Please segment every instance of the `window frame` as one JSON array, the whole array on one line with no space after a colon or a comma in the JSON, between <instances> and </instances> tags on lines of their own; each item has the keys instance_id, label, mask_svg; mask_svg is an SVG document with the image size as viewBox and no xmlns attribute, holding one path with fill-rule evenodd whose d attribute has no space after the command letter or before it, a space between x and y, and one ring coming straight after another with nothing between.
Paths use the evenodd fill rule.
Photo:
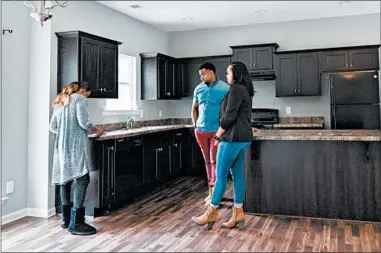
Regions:
<instances>
[{"instance_id":1,"label":"window frame","mask_svg":"<svg viewBox=\"0 0 381 253\"><path fill-rule=\"evenodd\" d=\"M128 97L132 100L132 104L131 108L114 108L109 105L106 104L112 100L116 101L114 100L116 99L106 99L105 104L105 106L103 110L103 115L135 115L140 114L140 109L138 109L137 102L137 96L136 98L137 90L137 57L132 55L133 54L128 54L119 52L118 55L118 59L120 59L124 57L131 57L132 64L131 68L132 68L131 72L133 76L132 78L132 82L131 83L119 80L119 73L118 76L118 92L120 92L120 85L130 85L131 91L131 95L130 93ZM120 71L120 62L118 62L118 71ZM117 99L120 99L119 94Z\"/></svg>"}]
</instances>

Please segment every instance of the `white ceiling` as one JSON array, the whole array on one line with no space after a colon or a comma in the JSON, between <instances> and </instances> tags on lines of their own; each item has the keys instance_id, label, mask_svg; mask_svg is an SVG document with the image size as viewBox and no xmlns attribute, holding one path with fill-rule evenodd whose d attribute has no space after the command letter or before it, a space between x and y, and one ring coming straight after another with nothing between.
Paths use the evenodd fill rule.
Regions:
<instances>
[{"instance_id":1,"label":"white ceiling","mask_svg":"<svg viewBox=\"0 0 381 253\"><path fill-rule=\"evenodd\" d=\"M154 26L161 30L169 32L209 28L235 26L298 20L323 18L365 14L380 13L380 1L341 1L349 4L340 4L340 1L97 1L100 3L134 18ZM138 5L142 7L135 9L131 8L130 5ZM266 10L266 13L256 13L262 10ZM190 18L193 20L183 20L183 18Z\"/></svg>"}]
</instances>

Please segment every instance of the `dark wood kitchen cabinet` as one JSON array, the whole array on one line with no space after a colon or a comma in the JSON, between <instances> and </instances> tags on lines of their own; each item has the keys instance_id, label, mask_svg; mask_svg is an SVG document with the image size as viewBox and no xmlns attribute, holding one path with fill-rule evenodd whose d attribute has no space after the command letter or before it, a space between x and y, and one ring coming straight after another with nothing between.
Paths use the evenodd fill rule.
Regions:
<instances>
[{"instance_id":1,"label":"dark wood kitchen cabinet","mask_svg":"<svg viewBox=\"0 0 381 253\"><path fill-rule=\"evenodd\" d=\"M181 130L177 130L173 131L173 163L171 175L174 176L181 175L183 174L192 167L192 156L190 150L191 152L192 146L192 141L195 142L194 138L193 141L189 136L189 129L179 129Z\"/></svg>"},{"instance_id":2,"label":"dark wood kitchen cabinet","mask_svg":"<svg viewBox=\"0 0 381 253\"><path fill-rule=\"evenodd\" d=\"M114 182L115 202L122 203L127 200L133 198L137 194L139 189L143 186L143 142L142 137L130 137L128 138L123 138L115 140L115 147L114 154L115 152L114 160Z\"/></svg>"},{"instance_id":3,"label":"dark wood kitchen cabinet","mask_svg":"<svg viewBox=\"0 0 381 253\"><path fill-rule=\"evenodd\" d=\"M80 31L72 31L68 32L63 32L55 33L58 39L57 56L57 93L61 92L62 89L72 82L77 81L86 81L91 88L91 98L118 98L118 46L122 43L117 41L112 40L87 33Z\"/></svg>"},{"instance_id":4,"label":"dark wood kitchen cabinet","mask_svg":"<svg viewBox=\"0 0 381 253\"><path fill-rule=\"evenodd\" d=\"M173 164L173 149L173 139L171 130L164 132L144 135L144 183L147 184L157 183L170 177Z\"/></svg>"},{"instance_id":5,"label":"dark wood kitchen cabinet","mask_svg":"<svg viewBox=\"0 0 381 253\"><path fill-rule=\"evenodd\" d=\"M127 201L137 196L143 185L143 148L142 137L131 137L127 138L123 138L101 142L101 154L99 163L100 167L99 183L100 191L100 204L101 210L108 210L118 206L122 206Z\"/></svg>"},{"instance_id":6,"label":"dark wood kitchen cabinet","mask_svg":"<svg viewBox=\"0 0 381 253\"><path fill-rule=\"evenodd\" d=\"M147 53L145 54L140 54L141 58L141 78L142 82L141 89L141 99L144 100L177 99L181 98L182 90L181 84L177 83L177 59L158 53Z\"/></svg>"},{"instance_id":7,"label":"dark wood kitchen cabinet","mask_svg":"<svg viewBox=\"0 0 381 253\"><path fill-rule=\"evenodd\" d=\"M240 46L231 46L233 52L232 61L240 61L245 64L249 71L272 70L273 68L273 53L276 52L279 45L275 43L269 44L248 45Z\"/></svg>"},{"instance_id":8,"label":"dark wood kitchen cabinet","mask_svg":"<svg viewBox=\"0 0 381 253\"><path fill-rule=\"evenodd\" d=\"M379 70L379 47L373 47L368 47L360 48L352 48L332 50L319 52L320 63L320 67L321 71L325 72L336 71L345 71L368 70Z\"/></svg>"},{"instance_id":9,"label":"dark wood kitchen cabinet","mask_svg":"<svg viewBox=\"0 0 381 253\"><path fill-rule=\"evenodd\" d=\"M287 53L275 53L276 91L276 97L299 96L317 96L321 95L321 91L319 67L318 54L317 52L301 52L295 53L289 52Z\"/></svg>"},{"instance_id":10,"label":"dark wood kitchen cabinet","mask_svg":"<svg viewBox=\"0 0 381 253\"><path fill-rule=\"evenodd\" d=\"M101 210L108 210L114 207L115 203L115 176L114 178L115 172L115 140L111 140L102 142L101 147L101 159L99 164L100 168L99 179L99 205Z\"/></svg>"},{"instance_id":11,"label":"dark wood kitchen cabinet","mask_svg":"<svg viewBox=\"0 0 381 253\"><path fill-rule=\"evenodd\" d=\"M170 181L182 175L199 175L206 176L205 167L200 149L194 137L194 133L193 129L185 128L184 129L172 130L140 135L138 136L99 141L95 140L90 141L89 151L91 168L95 168L90 171L90 182L84 204L86 208L86 215L94 216L98 216L133 202L137 198L150 192L157 187L161 187ZM61 213L60 198L60 190L58 185L56 188L56 212Z\"/></svg>"},{"instance_id":12,"label":"dark wood kitchen cabinet","mask_svg":"<svg viewBox=\"0 0 381 253\"><path fill-rule=\"evenodd\" d=\"M182 91L178 95L182 97L188 97L189 95L190 90L189 89L189 77L188 64L186 61L178 60L177 59L176 67L176 71L175 75L176 77L176 81L175 85L177 90Z\"/></svg>"},{"instance_id":13,"label":"dark wood kitchen cabinet","mask_svg":"<svg viewBox=\"0 0 381 253\"><path fill-rule=\"evenodd\" d=\"M247 187L245 197L244 210L247 212L274 215L298 216L337 219L372 221L381 222L381 169L380 165L381 153L381 142L349 141L292 141L280 140L278 141L253 141L251 148L251 153L248 153L245 162L245 180ZM303 152L295 152L295 150L303 150Z\"/></svg>"}]
</instances>

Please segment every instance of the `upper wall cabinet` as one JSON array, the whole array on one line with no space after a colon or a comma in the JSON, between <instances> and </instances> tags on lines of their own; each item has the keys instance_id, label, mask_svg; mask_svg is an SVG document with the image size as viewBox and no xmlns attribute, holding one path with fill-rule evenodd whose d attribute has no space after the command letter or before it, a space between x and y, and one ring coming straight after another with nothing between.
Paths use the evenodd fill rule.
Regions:
<instances>
[{"instance_id":1,"label":"upper wall cabinet","mask_svg":"<svg viewBox=\"0 0 381 253\"><path fill-rule=\"evenodd\" d=\"M276 85L276 97L299 96L317 96L321 95L320 77L319 73L318 54L317 52L294 52L296 53L289 52L287 53L283 53L275 54Z\"/></svg>"},{"instance_id":2,"label":"upper wall cabinet","mask_svg":"<svg viewBox=\"0 0 381 253\"><path fill-rule=\"evenodd\" d=\"M74 81L84 81L88 82L91 88L91 98L118 98L118 46L122 43L117 41L112 40L87 33L80 31L72 31L66 32L56 33L58 40L58 48L57 52L58 56L57 63L58 70L57 75L57 92L59 92L70 83Z\"/></svg>"},{"instance_id":3,"label":"upper wall cabinet","mask_svg":"<svg viewBox=\"0 0 381 253\"><path fill-rule=\"evenodd\" d=\"M186 67L185 65L178 65L177 59L158 53L148 53L144 54L140 54L141 58L141 99L144 100L172 99L177 99L181 98L182 94L182 80L185 78L177 75L178 71L180 68L183 72Z\"/></svg>"},{"instance_id":4,"label":"upper wall cabinet","mask_svg":"<svg viewBox=\"0 0 381 253\"><path fill-rule=\"evenodd\" d=\"M344 71L367 70L379 70L379 47L373 47L369 47L359 48L343 49L339 49L319 52L320 65L321 71L327 71L325 72L336 71Z\"/></svg>"},{"instance_id":5,"label":"upper wall cabinet","mask_svg":"<svg viewBox=\"0 0 381 253\"><path fill-rule=\"evenodd\" d=\"M275 43L270 44L251 45L237 46L231 46L233 52L232 61L240 61L244 63L248 69L250 71L273 70L273 54L278 49L279 45Z\"/></svg>"}]
</instances>

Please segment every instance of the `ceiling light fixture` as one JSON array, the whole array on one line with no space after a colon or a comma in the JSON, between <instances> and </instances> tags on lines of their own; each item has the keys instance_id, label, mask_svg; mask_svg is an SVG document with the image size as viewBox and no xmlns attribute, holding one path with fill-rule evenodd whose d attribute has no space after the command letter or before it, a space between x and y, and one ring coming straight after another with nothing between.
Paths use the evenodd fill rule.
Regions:
<instances>
[{"instance_id":1,"label":"ceiling light fixture","mask_svg":"<svg viewBox=\"0 0 381 253\"><path fill-rule=\"evenodd\" d=\"M51 13L54 8L59 7L66 7L68 1L24 1L25 5L33 10L30 14L30 16L40 22L41 26L42 28L44 23L45 22L53 17Z\"/></svg>"},{"instance_id":2,"label":"ceiling light fixture","mask_svg":"<svg viewBox=\"0 0 381 253\"><path fill-rule=\"evenodd\" d=\"M137 4L134 4L129 6L134 9L138 9L142 7L141 6Z\"/></svg>"},{"instance_id":3,"label":"ceiling light fixture","mask_svg":"<svg viewBox=\"0 0 381 253\"><path fill-rule=\"evenodd\" d=\"M190 21L195 20L191 17L184 17L180 19L186 21Z\"/></svg>"},{"instance_id":4,"label":"ceiling light fixture","mask_svg":"<svg viewBox=\"0 0 381 253\"><path fill-rule=\"evenodd\" d=\"M267 10L258 10L254 12L256 13L254 14L260 14L267 13Z\"/></svg>"},{"instance_id":5,"label":"ceiling light fixture","mask_svg":"<svg viewBox=\"0 0 381 253\"><path fill-rule=\"evenodd\" d=\"M351 1L343 1L339 2L340 5L344 5L351 4Z\"/></svg>"}]
</instances>

